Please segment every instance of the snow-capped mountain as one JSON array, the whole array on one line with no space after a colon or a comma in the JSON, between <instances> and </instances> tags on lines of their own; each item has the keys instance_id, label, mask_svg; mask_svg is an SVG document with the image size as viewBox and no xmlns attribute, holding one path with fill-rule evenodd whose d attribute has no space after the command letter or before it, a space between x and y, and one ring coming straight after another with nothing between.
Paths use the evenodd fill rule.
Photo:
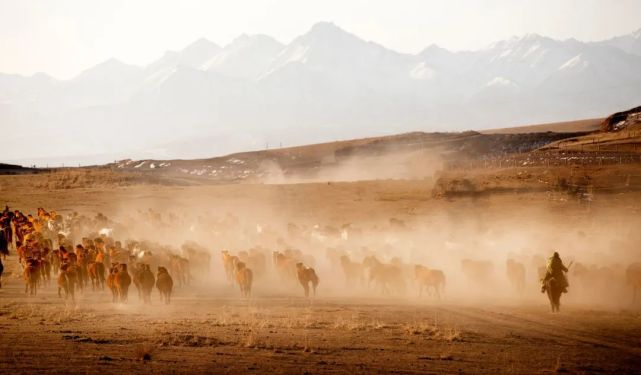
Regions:
<instances>
[{"instance_id":1,"label":"snow-capped mountain","mask_svg":"<svg viewBox=\"0 0 641 375\"><path fill-rule=\"evenodd\" d=\"M265 35L244 35L237 38L229 45L200 67L203 69L220 74L225 76L250 80L256 79L267 70L284 47L281 43L270 37Z\"/></svg>"},{"instance_id":2,"label":"snow-capped mountain","mask_svg":"<svg viewBox=\"0 0 641 375\"><path fill-rule=\"evenodd\" d=\"M180 66L188 67L197 69L212 58L221 51L221 47L206 39L202 38L179 51L168 51L159 59L153 62L146 67L147 72L152 74L161 70L170 69Z\"/></svg>"},{"instance_id":3,"label":"snow-capped mountain","mask_svg":"<svg viewBox=\"0 0 641 375\"><path fill-rule=\"evenodd\" d=\"M57 91L57 95L58 99L64 100L63 107L68 109L117 104L127 100L140 85L144 76L144 70L140 67L123 63L115 59L111 59L84 71L76 77L68 81L62 82Z\"/></svg>"},{"instance_id":4,"label":"snow-capped mountain","mask_svg":"<svg viewBox=\"0 0 641 375\"><path fill-rule=\"evenodd\" d=\"M112 59L87 70L70 80L60 81L43 74L28 77L0 74L0 124L20 130L0 139L0 159L8 161L29 156L110 154L116 149L124 157L157 153L159 157L206 156L262 147L267 143L285 145L416 130L451 130L476 129L601 116L641 102L641 31L604 41L586 43L571 39L561 41L534 34L499 41L477 51L454 52L432 45L415 55L399 53L354 35L331 23L321 22L286 45L264 35L242 35L223 48L205 39L200 39L179 51L170 51L145 67L132 66ZM175 145L194 145L183 151ZM52 142L52 131L62 136Z\"/></svg>"},{"instance_id":5,"label":"snow-capped mountain","mask_svg":"<svg viewBox=\"0 0 641 375\"><path fill-rule=\"evenodd\" d=\"M606 44L620 49L631 54L633 54L641 56L641 28L636 31L627 35L612 38L608 40L601 42L602 44Z\"/></svg>"}]
</instances>

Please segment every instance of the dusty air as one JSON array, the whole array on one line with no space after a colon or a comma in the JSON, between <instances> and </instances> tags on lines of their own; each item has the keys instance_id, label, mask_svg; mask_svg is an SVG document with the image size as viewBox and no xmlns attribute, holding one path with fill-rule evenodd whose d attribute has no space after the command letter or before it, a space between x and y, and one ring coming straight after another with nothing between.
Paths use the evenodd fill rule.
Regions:
<instances>
[{"instance_id":1,"label":"dusty air","mask_svg":"<svg viewBox=\"0 0 641 375\"><path fill-rule=\"evenodd\" d=\"M462 1L455 6L441 1L362 2L329 0L321 2L239 0L235 2L164 1L47 3L29 0L0 3L0 125L0 358L0 373L307 374L437 374L638 373L641 368L641 95L641 4L633 1L592 1L579 9L564 2Z\"/></svg>"}]
</instances>

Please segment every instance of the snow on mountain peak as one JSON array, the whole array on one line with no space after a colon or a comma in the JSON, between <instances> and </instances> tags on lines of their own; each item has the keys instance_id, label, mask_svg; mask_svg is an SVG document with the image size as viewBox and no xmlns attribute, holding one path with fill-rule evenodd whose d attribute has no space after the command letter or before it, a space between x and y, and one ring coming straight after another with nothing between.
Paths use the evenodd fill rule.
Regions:
<instances>
[{"instance_id":1,"label":"snow on mountain peak","mask_svg":"<svg viewBox=\"0 0 641 375\"><path fill-rule=\"evenodd\" d=\"M114 77L131 76L138 73L141 69L137 66L126 64L115 58L111 58L107 60L81 72L74 80L90 79L103 80L108 80L114 78Z\"/></svg>"},{"instance_id":2,"label":"snow on mountain peak","mask_svg":"<svg viewBox=\"0 0 641 375\"><path fill-rule=\"evenodd\" d=\"M436 72L424 62L421 62L415 66L410 72L410 78L418 80L428 80L433 78Z\"/></svg>"},{"instance_id":3,"label":"snow on mountain peak","mask_svg":"<svg viewBox=\"0 0 641 375\"><path fill-rule=\"evenodd\" d=\"M315 44L325 45L329 46L335 44L341 46L346 45L367 44L367 42L330 22L321 22L314 24L308 32L297 38L291 44L304 44L308 45Z\"/></svg>"},{"instance_id":4,"label":"snow on mountain peak","mask_svg":"<svg viewBox=\"0 0 641 375\"><path fill-rule=\"evenodd\" d=\"M222 48L210 40L205 38L201 38L190 44L181 50L181 53L206 54L214 53L220 50Z\"/></svg>"},{"instance_id":5,"label":"snow on mountain peak","mask_svg":"<svg viewBox=\"0 0 641 375\"><path fill-rule=\"evenodd\" d=\"M486 87L503 87L516 86L512 81L506 78L499 76L498 76L487 82Z\"/></svg>"},{"instance_id":6,"label":"snow on mountain peak","mask_svg":"<svg viewBox=\"0 0 641 375\"><path fill-rule=\"evenodd\" d=\"M196 69L201 67L204 63L208 61L221 51L220 47L214 43L204 38L200 38L179 51L166 51L160 59L153 62L147 66L147 69L152 75L160 71L166 71L178 66L184 66Z\"/></svg>"},{"instance_id":7,"label":"snow on mountain peak","mask_svg":"<svg viewBox=\"0 0 641 375\"><path fill-rule=\"evenodd\" d=\"M321 21L323 22L318 22L313 25L307 34L320 35L337 34L346 33L344 30L337 26L333 22L329 22Z\"/></svg>"},{"instance_id":8,"label":"snow on mountain peak","mask_svg":"<svg viewBox=\"0 0 641 375\"><path fill-rule=\"evenodd\" d=\"M432 44L422 50L418 55L419 56L423 58L440 57L450 55L452 54L452 52L435 44Z\"/></svg>"},{"instance_id":9,"label":"snow on mountain peak","mask_svg":"<svg viewBox=\"0 0 641 375\"><path fill-rule=\"evenodd\" d=\"M234 40L221 51L212 58L202 65L202 70L213 71L236 78L250 79L254 79L264 72L284 47L281 43L270 37L265 35L252 35L242 34Z\"/></svg>"},{"instance_id":10,"label":"snow on mountain peak","mask_svg":"<svg viewBox=\"0 0 641 375\"><path fill-rule=\"evenodd\" d=\"M581 54L575 56L569 60L559 67L559 70L563 70L575 68L576 69L580 69L587 68L589 65L588 61L586 61L583 59Z\"/></svg>"}]
</instances>

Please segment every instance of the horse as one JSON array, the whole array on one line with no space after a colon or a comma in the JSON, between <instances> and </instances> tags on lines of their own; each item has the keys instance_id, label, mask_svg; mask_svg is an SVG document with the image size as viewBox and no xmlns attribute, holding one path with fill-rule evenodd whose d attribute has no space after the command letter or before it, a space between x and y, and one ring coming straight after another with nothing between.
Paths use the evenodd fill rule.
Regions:
<instances>
[{"instance_id":1,"label":"horse","mask_svg":"<svg viewBox=\"0 0 641 375\"><path fill-rule=\"evenodd\" d=\"M380 262L375 256L367 256L363 261L364 268L368 270L369 276L367 282L367 286L370 287L374 281L376 287L380 288L382 294L392 294L392 292L403 293L405 292L405 283L401 268L393 265Z\"/></svg>"},{"instance_id":2,"label":"horse","mask_svg":"<svg viewBox=\"0 0 641 375\"><path fill-rule=\"evenodd\" d=\"M437 298L440 299L445 287L445 276L443 271L435 269L428 269L427 267L420 265L415 265L414 272L414 280L418 283L419 291L419 296L420 298L424 287L428 293L433 289Z\"/></svg>"},{"instance_id":3,"label":"horse","mask_svg":"<svg viewBox=\"0 0 641 375\"><path fill-rule=\"evenodd\" d=\"M37 288L39 280L39 276L40 271L38 267L38 262L34 259L27 259L24 269L23 273L23 277L25 282L25 294L29 293L31 296L35 296L37 293Z\"/></svg>"},{"instance_id":4,"label":"horse","mask_svg":"<svg viewBox=\"0 0 641 375\"><path fill-rule=\"evenodd\" d=\"M297 277L301 285L303 286L305 294L305 298L309 296L309 283L313 284L312 285L313 291L313 295L316 296L316 290L319 283L319 279L314 269L310 267L305 267L304 264L299 262L300 263L296 263Z\"/></svg>"},{"instance_id":5,"label":"horse","mask_svg":"<svg viewBox=\"0 0 641 375\"><path fill-rule=\"evenodd\" d=\"M247 268L244 262L238 261L235 266L236 268L236 281L240 288L242 296L248 298L250 297L253 278L253 274L251 270Z\"/></svg>"},{"instance_id":6,"label":"horse","mask_svg":"<svg viewBox=\"0 0 641 375\"><path fill-rule=\"evenodd\" d=\"M117 271L115 277L115 283L117 294L121 303L126 303L128 299L128 291L132 281L131 277L128 272L127 268L127 264L122 263L118 265Z\"/></svg>"},{"instance_id":7,"label":"horse","mask_svg":"<svg viewBox=\"0 0 641 375\"><path fill-rule=\"evenodd\" d=\"M104 291L105 281L105 268L103 263L99 262L90 262L88 265L88 272L91 280L92 286L92 290L99 289Z\"/></svg>"},{"instance_id":8,"label":"horse","mask_svg":"<svg viewBox=\"0 0 641 375\"><path fill-rule=\"evenodd\" d=\"M158 289L160 294L160 298L161 302L164 300L166 304L170 304L170 299L173 288L173 280L165 267L159 266L156 278L156 286Z\"/></svg>"},{"instance_id":9,"label":"horse","mask_svg":"<svg viewBox=\"0 0 641 375\"><path fill-rule=\"evenodd\" d=\"M554 277L550 277L545 283L545 287L549 301L551 306L552 312L560 312L560 299L563 292L561 291L563 290L562 283Z\"/></svg>"},{"instance_id":10,"label":"horse","mask_svg":"<svg viewBox=\"0 0 641 375\"><path fill-rule=\"evenodd\" d=\"M634 263L629 265L626 271L626 281L628 285L632 288L632 303L635 303L637 298L637 292L640 287L641 289L641 263Z\"/></svg>"}]
</instances>

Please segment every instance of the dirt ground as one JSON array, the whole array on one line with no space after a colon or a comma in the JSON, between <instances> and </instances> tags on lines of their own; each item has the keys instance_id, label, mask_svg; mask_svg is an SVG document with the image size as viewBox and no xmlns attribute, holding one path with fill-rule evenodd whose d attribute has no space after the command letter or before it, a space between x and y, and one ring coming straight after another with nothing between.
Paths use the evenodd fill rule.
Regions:
<instances>
[{"instance_id":1,"label":"dirt ground","mask_svg":"<svg viewBox=\"0 0 641 375\"><path fill-rule=\"evenodd\" d=\"M562 314L551 315L546 304L469 306L465 304L415 302L405 299L383 301L363 298L317 298L312 300L282 295L264 295L246 302L222 290L179 291L169 308L160 305L142 306L133 295L128 305L113 305L107 292L85 292L74 307L57 298L53 287L47 288L36 297L24 297L20 281L9 278L3 287L0 303L0 363L3 369L13 369L12 373L121 373L125 371L187 373L484 373L635 373L641 368L641 313L626 311L602 311L568 306Z\"/></svg>"},{"instance_id":2,"label":"dirt ground","mask_svg":"<svg viewBox=\"0 0 641 375\"><path fill-rule=\"evenodd\" d=\"M463 284L445 299L417 298L414 293L383 298L359 292L329 293L341 288L322 272L318 297L305 299L300 292L276 291L258 286L249 302L241 298L236 289L216 284L177 288L172 305L162 306L154 290L151 307L140 304L133 287L127 305L111 304L109 291L84 291L75 305L58 298L54 285L44 286L36 297L25 296L15 255L5 259L5 274L0 292L0 373L122 373L128 371L148 373L392 373L641 373L641 311L630 304L628 290L622 289L626 299L619 304L592 304L568 295L559 314L550 314L548 304L532 277L527 296L520 298L492 297L492 289L477 297L463 293ZM434 180L270 185L165 186L143 185L64 189L30 187L30 176L0 176L0 203L31 212L40 206L66 213L74 211L112 215L152 207L160 212L201 209L218 213L235 212L264 222L279 217L297 223L365 223L373 227L393 218L411 223L437 223L446 218L462 227L472 225L483 233L498 233L511 225L528 226L534 212L545 216L546 224L587 243L596 241L589 236L625 229L631 231L641 209L640 193L632 192L598 195L589 203L581 202L560 194L541 191L514 193L509 191L485 196L434 197ZM455 268L445 270L454 278ZM467 235L455 232L456 240ZM627 244L638 249L638 241ZM606 243L615 238L598 238Z\"/></svg>"}]
</instances>

